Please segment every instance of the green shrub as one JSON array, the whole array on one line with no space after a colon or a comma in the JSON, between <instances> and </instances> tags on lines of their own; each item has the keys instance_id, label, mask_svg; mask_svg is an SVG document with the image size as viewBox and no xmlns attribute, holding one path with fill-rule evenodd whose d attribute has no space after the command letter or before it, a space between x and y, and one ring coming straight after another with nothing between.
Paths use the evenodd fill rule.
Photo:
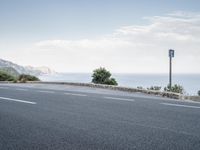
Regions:
<instances>
[{"instance_id":1,"label":"green shrub","mask_svg":"<svg viewBox=\"0 0 200 150\"><path fill-rule=\"evenodd\" d=\"M171 89L169 85L163 89L165 90L163 91L166 91L178 93L183 94L184 90L184 88L180 85L174 84L176 85L171 86Z\"/></svg>"},{"instance_id":2,"label":"green shrub","mask_svg":"<svg viewBox=\"0 0 200 150\"><path fill-rule=\"evenodd\" d=\"M38 78L34 76L25 74L21 74L18 78L19 81L23 83L27 82L28 81L40 81L39 78Z\"/></svg>"},{"instance_id":3,"label":"green shrub","mask_svg":"<svg viewBox=\"0 0 200 150\"><path fill-rule=\"evenodd\" d=\"M92 82L96 84L101 84L114 85L118 85L117 81L113 78L111 78L111 73L104 68L100 67L100 68L94 70L93 73L92 78Z\"/></svg>"},{"instance_id":4,"label":"green shrub","mask_svg":"<svg viewBox=\"0 0 200 150\"><path fill-rule=\"evenodd\" d=\"M200 90L197 92L198 96L200 96Z\"/></svg>"},{"instance_id":5,"label":"green shrub","mask_svg":"<svg viewBox=\"0 0 200 150\"><path fill-rule=\"evenodd\" d=\"M14 81L16 78L13 76L5 72L1 71L0 72L0 81Z\"/></svg>"},{"instance_id":6,"label":"green shrub","mask_svg":"<svg viewBox=\"0 0 200 150\"><path fill-rule=\"evenodd\" d=\"M141 86L138 86L137 89L143 90L145 89Z\"/></svg>"},{"instance_id":7,"label":"green shrub","mask_svg":"<svg viewBox=\"0 0 200 150\"><path fill-rule=\"evenodd\" d=\"M146 89L151 90L160 91L161 89L161 87L159 86L151 86L151 87Z\"/></svg>"},{"instance_id":8,"label":"green shrub","mask_svg":"<svg viewBox=\"0 0 200 150\"><path fill-rule=\"evenodd\" d=\"M118 85L117 81L113 78L111 78L107 80L103 83L105 84L110 85Z\"/></svg>"}]
</instances>

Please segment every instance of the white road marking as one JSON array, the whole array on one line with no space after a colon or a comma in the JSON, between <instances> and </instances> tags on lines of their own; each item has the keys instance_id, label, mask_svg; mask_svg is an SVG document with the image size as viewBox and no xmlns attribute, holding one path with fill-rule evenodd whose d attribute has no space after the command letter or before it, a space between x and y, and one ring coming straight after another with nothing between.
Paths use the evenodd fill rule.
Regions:
<instances>
[{"instance_id":1,"label":"white road marking","mask_svg":"<svg viewBox=\"0 0 200 150\"><path fill-rule=\"evenodd\" d=\"M4 100L13 101L18 102L30 104L36 104L38 103L34 102L23 100L10 98L4 97L0 97L0 101L1 99Z\"/></svg>"},{"instance_id":2,"label":"white road marking","mask_svg":"<svg viewBox=\"0 0 200 150\"><path fill-rule=\"evenodd\" d=\"M159 104L171 106L179 107L192 108L200 109L200 107L196 106L186 105L177 104L167 103L161 103Z\"/></svg>"},{"instance_id":3,"label":"white road marking","mask_svg":"<svg viewBox=\"0 0 200 150\"><path fill-rule=\"evenodd\" d=\"M132 102L136 100L132 99L123 98L113 97L103 97L106 99L118 100L125 101L132 101Z\"/></svg>"},{"instance_id":4,"label":"white road marking","mask_svg":"<svg viewBox=\"0 0 200 150\"><path fill-rule=\"evenodd\" d=\"M23 91L29 91L26 89L18 88L20 89L16 89L14 90Z\"/></svg>"},{"instance_id":5,"label":"white road marking","mask_svg":"<svg viewBox=\"0 0 200 150\"><path fill-rule=\"evenodd\" d=\"M46 93L56 93L53 91L44 91L41 90L37 92Z\"/></svg>"},{"instance_id":6,"label":"white road marking","mask_svg":"<svg viewBox=\"0 0 200 150\"><path fill-rule=\"evenodd\" d=\"M79 96L83 96L83 97L88 95L81 94L69 93L63 93L66 95Z\"/></svg>"},{"instance_id":7,"label":"white road marking","mask_svg":"<svg viewBox=\"0 0 200 150\"><path fill-rule=\"evenodd\" d=\"M7 87L0 87L0 89L10 89Z\"/></svg>"}]
</instances>

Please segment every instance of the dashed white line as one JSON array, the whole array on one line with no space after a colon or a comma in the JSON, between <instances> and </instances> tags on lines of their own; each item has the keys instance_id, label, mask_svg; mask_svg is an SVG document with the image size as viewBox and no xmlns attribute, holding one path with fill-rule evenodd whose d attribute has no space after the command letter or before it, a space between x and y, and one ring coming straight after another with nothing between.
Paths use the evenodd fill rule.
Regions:
<instances>
[{"instance_id":1,"label":"dashed white line","mask_svg":"<svg viewBox=\"0 0 200 150\"><path fill-rule=\"evenodd\" d=\"M106 99L118 100L125 101L131 101L132 102L136 100L132 99L123 98L115 97L103 97Z\"/></svg>"},{"instance_id":2,"label":"dashed white line","mask_svg":"<svg viewBox=\"0 0 200 150\"><path fill-rule=\"evenodd\" d=\"M0 100L3 100L12 101L24 103L31 104L36 104L38 103L34 102L24 100L16 99L5 97L0 97Z\"/></svg>"},{"instance_id":3,"label":"dashed white line","mask_svg":"<svg viewBox=\"0 0 200 150\"><path fill-rule=\"evenodd\" d=\"M71 93L63 93L66 95L79 96L83 96L83 97L88 95L83 94L79 94Z\"/></svg>"},{"instance_id":4,"label":"dashed white line","mask_svg":"<svg viewBox=\"0 0 200 150\"><path fill-rule=\"evenodd\" d=\"M36 92L47 93L56 93L53 91L43 91L41 90Z\"/></svg>"},{"instance_id":5,"label":"dashed white line","mask_svg":"<svg viewBox=\"0 0 200 150\"><path fill-rule=\"evenodd\" d=\"M179 107L192 108L200 109L200 107L198 106L184 105L178 104L166 103L162 103L160 104L170 106Z\"/></svg>"},{"instance_id":6,"label":"dashed white line","mask_svg":"<svg viewBox=\"0 0 200 150\"><path fill-rule=\"evenodd\" d=\"M0 87L0 89L10 89L7 87Z\"/></svg>"},{"instance_id":7,"label":"dashed white line","mask_svg":"<svg viewBox=\"0 0 200 150\"><path fill-rule=\"evenodd\" d=\"M14 90L23 91L29 91L27 89L23 89L19 88L20 89L16 89Z\"/></svg>"}]
</instances>

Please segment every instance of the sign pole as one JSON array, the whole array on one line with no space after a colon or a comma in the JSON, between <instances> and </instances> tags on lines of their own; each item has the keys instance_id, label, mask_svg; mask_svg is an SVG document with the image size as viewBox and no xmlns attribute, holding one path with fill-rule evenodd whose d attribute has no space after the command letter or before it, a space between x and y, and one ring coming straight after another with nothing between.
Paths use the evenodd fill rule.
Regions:
<instances>
[{"instance_id":1,"label":"sign pole","mask_svg":"<svg viewBox=\"0 0 200 150\"><path fill-rule=\"evenodd\" d=\"M171 91L172 83L172 59L174 56L174 50L170 49L169 52L169 87Z\"/></svg>"},{"instance_id":2,"label":"sign pole","mask_svg":"<svg viewBox=\"0 0 200 150\"><path fill-rule=\"evenodd\" d=\"M169 87L171 91L172 81L172 57L169 57L169 64L170 62L169 67Z\"/></svg>"}]
</instances>

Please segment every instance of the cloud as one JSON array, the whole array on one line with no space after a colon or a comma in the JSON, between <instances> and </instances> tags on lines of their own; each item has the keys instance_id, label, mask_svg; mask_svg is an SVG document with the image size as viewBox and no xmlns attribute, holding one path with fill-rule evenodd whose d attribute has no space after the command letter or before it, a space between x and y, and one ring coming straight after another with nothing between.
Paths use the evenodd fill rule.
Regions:
<instances>
[{"instance_id":1,"label":"cloud","mask_svg":"<svg viewBox=\"0 0 200 150\"><path fill-rule=\"evenodd\" d=\"M148 17L144 18L149 22L147 25L140 25L124 26L115 30L112 34L103 36L93 39L65 40L61 39L40 41L35 44L34 52L42 62L45 56L45 61L58 71L75 72L85 72L92 71L95 67L104 66L114 72L139 72L156 73L154 72L164 73L168 71L168 49L172 48L176 50L176 54L174 60L174 71L178 73L187 72L185 73L193 72L200 73L199 65L200 63L200 13L182 12L175 12L164 16L158 16Z\"/></svg>"}]
</instances>

